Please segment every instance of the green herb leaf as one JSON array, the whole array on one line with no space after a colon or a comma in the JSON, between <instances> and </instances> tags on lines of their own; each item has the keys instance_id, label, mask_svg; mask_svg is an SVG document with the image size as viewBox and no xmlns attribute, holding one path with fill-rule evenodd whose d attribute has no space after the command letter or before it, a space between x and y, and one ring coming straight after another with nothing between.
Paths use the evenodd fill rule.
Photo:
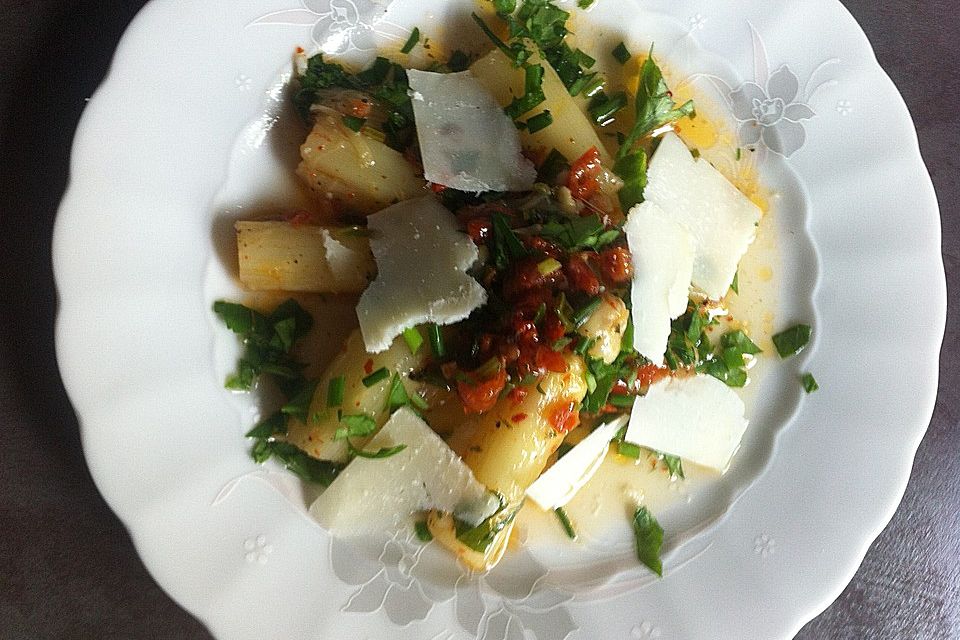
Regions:
<instances>
[{"instance_id":1,"label":"green herb leaf","mask_svg":"<svg viewBox=\"0 0 960 640\"><path fill-rule=\"evenodd\" d=\"M456 521L456 538L469 548L480 553L485 553L496 539L498 535L512 523L523 504L509 509L501 495L500 500L500 506L496 512L477 526L471 527L460 521Z\"/></svg>"},{"instance_id":2,"label":"green herb leaf","mask_svg":"<svg viewBox=\"0 0 960 640\"><path fill-rule=\"evenodd\" d=\"M736 273L730 286L730 290L732 290L735 294L739 295L739 269Z\"/></svg>"},{"instance_id":3,"label":"green herb leaf","mask_svg":"<svg viewBox=\"0 0 960 640\"><path fill-rule=\"evenodd\" d=\"M285 404L281 407L281 413L285 415L305 421L307 417L312 400L319 382L318 380L305 385L302 390Z\"/></svg>"},{"instance_id":4,"label":"green herb leaf","mask_svg":"<svg viewBox=\"0 0 960 640\"><path fill-rule=\"evenodd\" d=\"M367 459L385 459L393 456L405 450L408 445L402 444L388 448L382 448L374 452L368 452L356 447L347 439L348 451L352 456Z\"/></svg>"},{"instance_id":5,"label":"green herb leaf","mask_svg":"<svg viewBox=\"0 0 960 640\"><path fill-rule=\"evenodd\" d=\"M629 61L632 56L631 54L623 42L621 42L612 50L611 55L622 65Z\"/></svg>"},{"instance_id":6,"label":"green herb leaf","mask_svg":"<svg viewBox=\"0 0 960 640\"><path fill-rule=\"evenodd\" d=\"M552 149L538 170L538 180L546 184L555 185L561 174L569 170L570 166L566 158L557 149Z\"/></svg>"},{"instance_id":7,"label":"green herb leaf","mask_svg":"<svg viewBox=\"0 0 960 640\"><path fill-rule=\"evenodd\" d=\"M412 31L408 39L401 49L401 53L405 54L409 54L420 40L420 32L419 28L415 27Z\"/></svg>"},{"instance_id":8,"label":"green herb leaf","mask_svg":"<svg viewBox=\"0 0 960 640\"><path fill-rule=\"evenodd\" d=\"M567 536L570 540L577 540L578 536L566 512L561 506L553 510Z\"/></svg>"},{"instance_id":9,"label":"green herb leaf","mask_svg":"<svg viewBox=\"0 0 960 640\"><path fill-rule=\"evenodd\" d=\"M773 336L773 342L781 358L787 358L800 353L806 346L809 342L812 334L812 329L809 325L799 324Z\"/></svg>"},{"instance_id":10,"label":"green herb leaf","mask_svg":"<svg viewBox=\"0 0 960 640\"><path fill-rule=\"evenodd\" d=\"M804 389L807 394L813 393L819 389L819 385L814 377L811 373L804 373L802 377L802 384Z\"/></svg>"},{"instance_id":11,"label":"green herb leaf","mask_svg":"<svg viewBox=\"0 0 960 640\"><path fill-rule=\"evenodd\" d=\"M588 113L595 124L602 127L607 125L613 122L615 114L628 105L627 95L623 92L618 92L612 95L608 95L601 91L596 94L592 99L588 107Z\"/></svg>"},{"instance_id":12,"label":"green herb leaf","mask_svg":"<svg viewBox=\"0 0 960 640\"><path fill-rule=\"evenodd\" d=\"M665 464L671 476L674 476L681 479L685 479L682 463L682 459L678 456L658 452L658 456Z\"/></svg>"},{"instance_id":13,"label":"green herb leaf","mask_svg":"<svg viewBox=\"0 0 960 640\"><path fill-rule=\"evenodd\" d=\"M349 115L343 115L342 120L343 124L349 129L355 132L360 132L363 127L366 123L367 119Z\"/></svg>"},{"instance_id":14,"label":"green herb leaf","mask_svg":"<svg viewBox=\"0 0 960 640\"><path fill-rule=\"evenodd\" d=\"M377 429L377 424L373 417L365 414L346 414L340 416L340 423L346 426L337 429L335 433L334 439L339 441L350 438L371 436Z\"/></svg>"},{"instance_id":15,"label":"green herb leaf","mask_svg":"<svg viewBox=\"0 0 960 640\"><path fill-rule=\"evenodd\" d=\"M314 459L295 446L287 442L275 441L266 444L272 455L282 462L287 469L303 479L324 486L329 486L345 466L329 461Z\"/></svg>"},{"instance_id":16,"label":"green herb leaf","mask_svg":"<svg viewBox=\"0 0 960 640\"><path fill-rule=\"evenodd\" d=\"M663 572L662 562L660 556L664 532L660 525L646 507L639 507L635 512L633 519L633 527L638 559L653 572L662 578Z\"/></svg>"},{"instance_id":17,"label":"green herb leaf","mask_svg":"<svg viewBox=\"0 0 960 640\"><path fill-rule=\"evenodd\" d=\"M642 451L641 447L633 443L622 440L617 443L618 453L624 456L635 460L639 459Z\"/></svg>"},{"instance_id":18,"label":"green herb leaf","mask_svg":"<svg viewBox=\"0 0 960 640\"><path fill-rule=\"evenodd\" d=\"M577 311L571 319L575 328L579 328L585 324L590 317L598 310L602 303L602 298L598 296L590 300L584 307Z\"/></svg>"},{"instance_id":19,"label":"green herb leaf","mask_svg":"<svg viewBox=\"0 0 960 640\"><path fill-rule=\"evenodd\" d=\"M643 150L638 150L634 153L631 153L617 159L612 170L623 180L624 184L618 193L618 197L623 211L628 211L634 206L644 201L643 193L647 185L647 156Z\"/></svg>"},{"instance_id":20,"label":"green herb leaf","mask_svg":"<svg viewBox=\"0 0 960 640\"><path fill-rule=\"evenodd\" d=\"M282 413L278 412L261 421L246 434L246 438L257 439L268 439L280 435L285 435L287 430L287 417Z\"/></svg>"},{"instance_id":21,"label":"green herb leaf","mask_svg":"<svg viewBox=\"0 0 960 640\"><path fill-rule=\"evenodd\" d=\"M540 232L543 237L550 239L569 251L575 251L579 249L597 249L616 240L620 237L621 232L616 229L606 230L597 214L574 218L558 218L543 224Z\"/></svg>"},{"instance_id":22,"label":"green herb leaf","mask_svg":"<svg viewBox=\"0 0 960 640\"><path fill-rule=\"evenodd\" d=\"M495 266L499 270L504 270L512 263L526 254L526 249L516 234L510 227L506 217L499 213L494 213L492 217L493 244L492 251Z\"/></svg>"},{"instance_id":23,"label":"green herb leaf","mask_svg":"<svg viewBox=\"0 0 960 640\"><path fill-rule=\"evenodd\" d=\"M421 520L416 522L414 526L416 538L422 542L426 543L432 541L434 537L429 528L427 522Z\"/></svg>"},{"instance_id":24,"label":"green herb leaf","mask_svg":"<svg viewBox=\"0 0 960 640\"><path fill-rule=\"evenodd\" d=\"M642 65L635 106L635 124L625 139L618 153L618 159L634 152L635 145L644 137L654 130L668 123L693 114L694 110L693 102L689 101L677 107L663 78L661 70L654 61L652 47L649 56Z\"/></svg>"},{"instance_id":25,"label":"green herb leaf","mask_svg":"<svg viewBox=\"0 0 960 640\"><path fill-rule=\"evenodd\" d=\"M577 5L580 9L584 9L585 10L592 6L595 0L578 0Z\"/></svg>"}]
</instances>

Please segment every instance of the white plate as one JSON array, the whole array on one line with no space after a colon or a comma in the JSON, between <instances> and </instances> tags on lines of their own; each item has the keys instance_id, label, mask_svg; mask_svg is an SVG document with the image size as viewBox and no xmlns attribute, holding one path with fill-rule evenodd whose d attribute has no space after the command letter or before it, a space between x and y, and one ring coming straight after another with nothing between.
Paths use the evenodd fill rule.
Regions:
<instances>
[{"instance_id":1,"label":"white plate","mask_svg":"<svg viewBox=\"0 0 960 640\"><path fill-rule=\"evenodd\" d=\"M293 46L322 47L351 58L366 59L378 43L398 48L414 25L433 38L470 44L469 2L399 0L387 10L368 0L213 0L198 4L155 0L138 16L122 41L111 72L83 116L74 147L71 182L55 228L55 267L61 302L56 345L64 381L81 421L86 457L98 487L130 530L145 564L163 587L221 638L523 638L623 638L787 638L838 595L898 503L933 406L946 309L938 209L907 110L851 16L834 0L726 3L657 0L634 4L599 0L589 14L590 36L600 50L622 39L635 51L654 43L678 82L695 82L752 145L764 181L777 192L770 234L779 244L782 291L776 322L812 321L817 335L810 356L770 367L745 445L725 478L692 493L690 503L663 516L669 532L665 579L655 581L621 548L572 556L533 541L488 576L468 578L431 545L424 548L402 536L363 547L334 542L305 517L303 487L284 472L254 467L241 434L254 418L252 406L223 392L222 379L237 349L211 316L210 301L236 292L228 277L230 220L284 203L298 140L287 124L284 82ZM797 379L801 370L814 371L822 390L803 399Z\"/></svg>"}]
</instances>

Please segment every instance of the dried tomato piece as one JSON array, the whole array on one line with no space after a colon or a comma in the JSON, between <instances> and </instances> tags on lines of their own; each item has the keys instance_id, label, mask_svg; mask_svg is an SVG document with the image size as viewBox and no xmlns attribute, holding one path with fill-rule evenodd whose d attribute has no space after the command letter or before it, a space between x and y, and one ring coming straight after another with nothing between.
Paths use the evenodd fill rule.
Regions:
<instances>
[{"instance_id":1,"label":"dried tomato piece","mask_svg":"<svg viewBox=\"0 0 960 640\"><path fill-rule=\"evenodd\" d=\"M506 384L507 378L506 369L501 362L496 373L492 377L482 380L472 382L465 380L457 381L457 390L466 412L471 413L482 413L493 408Z\"/></svg>"},{"instance_id":2,"label":"dried tomato piece","mask_svg":"<svg viewBox=\"0 0 960 640\"><path fill-rule=\"evenodd\" d=\"M565 373L568 368L566 361L562 354L546 346L540 346L536 352L536 365L540 370L558 373Z\"/></svg>"},{"instance_id":3,"label":"dried tomato piece","mask_svg":"<svg viewBox=\"0 0 960 640\"><path fill-rule=\"evenodd\" d=\"M582 254L573 254L564 266L564 270L570 286L574 290L583 292L592 297L598 295L601 289L599 280Z\"/></svg>"},{"instance_id":4,"label":"dried tomato piece","mask_svg":"<svg viewBox=\"0 0 960 640\"><path fill-rule=\"evenodd\" d=\"M596 147L592 147L571 165L568 177L567 185L573 197L580 200L586 200L599 190L599 183L598 178L602 170L599 152Z\"/></svg>"},{"instance_id":5,"label":"dried tomato piece","mask_svg":"<svg viewBox=\"0 0 960 640\"><path fill-rule=\"evenodd\" d=\"M544 273L540 266L541 260L535 257L529 256L520 260L513 268L503 284L503 294L505 299L512 302L518 299L525 293L531 290L547 287L566 287L566 278L562 269Z\"/></svg>"},{"instance_id":6,"label":"dried tomato piece","mask_svg":"<svg viewBox=\"0 0 960 640\"><path fill-rule=\"evenodd\" d=\"M632 277L632 261L628 248L621 246L606 249L600 252L596 259L598 264L598 268L604 280L608 283L616 285L628 283Z\"/></svg>"},{"instance_id":7,"label":"dried tomato piece","mask_svg":"<svg viewBox=\"0 0 960 640\"><path fill-rule=\"evenodd\" d=\"M546 407L544 415L553 428L559 433L566 433L579 425L580 419L577 403L571 400L557 400Z\"/></svg>"}]
</instances>

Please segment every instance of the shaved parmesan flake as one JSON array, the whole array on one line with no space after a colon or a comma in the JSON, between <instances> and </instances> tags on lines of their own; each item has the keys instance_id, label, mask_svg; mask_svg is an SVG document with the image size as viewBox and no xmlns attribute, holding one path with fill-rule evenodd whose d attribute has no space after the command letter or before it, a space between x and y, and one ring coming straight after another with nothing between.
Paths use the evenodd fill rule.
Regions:
<instances>
[{"instance_id":1,"label":"shaved parmesan flake","mask_svg":"<svg viewBox=\"0 0 960 640\"><path fill-rule=\"evenodd\" d=\"M664 136L650 164L644 198L658 205L674 220L683 226L693 237L696 250L692 281L708 298L718 300L726 294L736 273L739 262L755 238L757 224L761 217L761 210L734 186L706 160L694 157L686 146L676 134L670 133Z\"/></svg>"},{"instance_id":2,"label":"shaved parmesan flake","mask_svg":"<svg viewBox=\"0 0 960 640\"><path fill-rule=\"evenodd\" d=\"M634 271L632 287L632 310L634 325L634 348L653 363L660 365L663 361L671 329L671 320L683 314L687 308L690 284L694 265L694 241L689 232L653 202L647 201L633 208L624 227L630 250Z\"/></svg>"},{"instance_id":3,"label":"shaved parmesan flake","mask_svg":"<svg viewBox=\"0 0 960 640\"><path fill-rule=\"evenodd\" d=\"M652 385L646 395L635 400L625 441L669 454L675 455L692 462L721 472L725 470L738 447L748 424L743 401L732 389L709 374L683 378L667 378Z\"/></svg>"},{"instance_id":4,"label":"shaved parmesan flake","mask_svg":"<svg viewBox=\"0 0 960 640\"><path fill-rule=\"evenodd\" d=\"M366 348L369 353L379 353L389 348L394 339L406 329L429 322L441 325L451 324L467 318L473 310L483 305L487 298L486 290L466 272L478 259L478 249L468 236L459 231L454 216L432 196L401 202L366 218L372 234L370 245L377 264L378 275L362 295L357 308L358 317Z\"/></svg>"},{"instance_id":5,"label":"shaved parmesan flake","mask_svg":"<svg viewBox=\"0 0 960 640\"><path fill-rule=\"evenodd\" d=\"M409 70L408 74L425 178L434 183L469 192L498 191L521 191L530 189L536 178L536 170L531 162L522 156L518 132L513 122L489 92L468 72L448 74Z\"/></svg>"},{"instance_id":6,"label":"shaved parmesan flake","mask_svg":"<svg viewBox=\"0 0 960 640\"><path fill-rule=\"evenodd\" d=\"M397 411L365 448L368 453L405 444L405 449L391 457L380 459L355 458L310 508L311 515L333 535L343 537L376 534L395 528L413 513L428 510L436 510L452 514L471 525L478 525L499 508L499 500L480 483L456 453L413 411L405 407Z\"/></svg>"},{"instance_id":7,"label":"shaved parmesan flake","mask_svg":"<svg viewBox=\"0 0 960 640\"><path fill-rule=\"evenodd\" d=\"M547 511L566 505L597 471L606 456L610 442L627 422L627 416L622 416L597 428L588 436L576 445L538 478L526 491L526 495L539 506Z\"/></svg>"}]
</instances>

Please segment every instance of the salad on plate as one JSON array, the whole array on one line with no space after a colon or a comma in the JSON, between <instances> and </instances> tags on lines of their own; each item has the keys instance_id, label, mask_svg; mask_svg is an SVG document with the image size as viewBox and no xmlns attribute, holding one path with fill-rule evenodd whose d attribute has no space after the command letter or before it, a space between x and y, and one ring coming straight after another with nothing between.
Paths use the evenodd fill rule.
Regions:
<instances>
[{"instance_id":1,"label":"salad on plate","mask_svg":"<svg viewBox=\"0 0 960 640\"><path fill-rule=\"evenodd\" d=\"M505 557L523 513L545 513L572 545L600 516L599 495L629 515L639 561L660 575L663 532L642 483L653 474L676 484L690 474L721 475L732 463L749 422L740 392L750 381L752 365L765 354L729 303L741 295L738 271L757 234L768 205L755 178L725 174L699 153L698 140L714 126L693 100L669 88L655 50L632 51L623 43L608 51L586 53L571 32L571 14L548 0L495 0L490 12L472 18L491 43L488 53L443 52L417 28L398 51L385 51L367 68L353 69L322 53L296 52L293 103L307 127L297 174L313 197L311 208L236 223L238 277L251 299L217 302L213 310L244 342L243 354L226 387L237 391L269 390L275 408L248 433L256 462L275 459L302 478L325 487L309 512L333 536L362 536L408 527L423 541L436 539L470 570L489 570ZM353 299L355 326L333 360L320 362L307 341L313 327L309 298L317 293ZM798 325L771 337L780 358L799 353L810 339L810 326ZM429 49L431 64L410 64L416 48ZM752 150L733 146L726 151L738 162ZM817 388L809 373L802 382L809 393Z\"/></svg>"}]
</instances>

